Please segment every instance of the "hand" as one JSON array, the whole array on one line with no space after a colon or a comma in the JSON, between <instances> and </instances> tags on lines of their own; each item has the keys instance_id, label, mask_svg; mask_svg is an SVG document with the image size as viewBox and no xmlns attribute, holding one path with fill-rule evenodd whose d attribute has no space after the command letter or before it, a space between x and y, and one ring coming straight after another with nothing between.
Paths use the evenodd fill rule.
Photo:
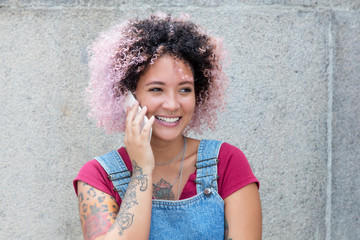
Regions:
<instances>
[{"instance_id":1,"label":"hand","mask_svg":"<svg viewBox=\"0 0 360 240\"><path fill-rule=\"evenodd\" d=\"M132 107L127 109L127 113L125 135L124 140L125 146L130 158L131 162L135 161L137 165L143 168L148 168L153 170L155 163L154 157L149 140L152 125L154 121L154 115L147 121L141 130L141 123L147 111L146 105L140 112L136 113L139 106L138 100Z\"/></svg>"}]
</instances>

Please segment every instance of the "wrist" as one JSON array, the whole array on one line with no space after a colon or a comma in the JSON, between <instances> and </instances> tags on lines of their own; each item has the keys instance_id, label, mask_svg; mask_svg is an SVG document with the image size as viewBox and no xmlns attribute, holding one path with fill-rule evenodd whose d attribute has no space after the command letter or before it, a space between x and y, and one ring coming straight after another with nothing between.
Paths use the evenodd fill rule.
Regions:
<instances>
[{"instance_id":1,"label":"wrist","mask_svg":"<svg viewBox=\"0 0 360 240\"><path fill-rule=\"evenodd\" d=\"M145 175L152 176L153 171L155 166L154 165L144 164L138 164L134 159L132 162L132 169L133 167L132 175L134 176L141 175Z\"/></svg>"}]
</instances>

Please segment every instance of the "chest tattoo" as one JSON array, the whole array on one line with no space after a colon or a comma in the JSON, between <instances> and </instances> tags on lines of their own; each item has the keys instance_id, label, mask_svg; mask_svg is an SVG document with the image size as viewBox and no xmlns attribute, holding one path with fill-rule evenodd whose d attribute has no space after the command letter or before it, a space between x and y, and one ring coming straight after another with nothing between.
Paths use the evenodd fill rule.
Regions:
<instances>
[{"instance_id":1,"label":"chest tattoo","mask_svg":"<svg viewBox=\"0 0 360 240\"><path fill-rule=\"evenodd\" d=\"M175 198L174 194L172 191L172 189L173 185L161 178L161 179L157 184L153 183L153 194L154 198L158 199L169 200L174 200Z\"/></svg>"}]
</instances>

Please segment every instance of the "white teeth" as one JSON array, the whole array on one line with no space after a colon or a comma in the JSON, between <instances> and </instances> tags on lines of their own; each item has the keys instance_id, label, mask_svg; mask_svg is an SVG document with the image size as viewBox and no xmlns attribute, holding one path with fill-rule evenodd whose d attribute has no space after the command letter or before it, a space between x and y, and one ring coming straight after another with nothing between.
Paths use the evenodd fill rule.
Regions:
<instances>
[{"instance_id":1,"label":"white teeth","mask_svg":"<svg viewBox=\"0 0 360 240\"><path fill-rule=\"evenodd\" d=\"M180 117L174 118L168 118L160 117L156 116L156 118L162 121L172 123L177 121L181 118Z\"/></svg>"}]
</instances>

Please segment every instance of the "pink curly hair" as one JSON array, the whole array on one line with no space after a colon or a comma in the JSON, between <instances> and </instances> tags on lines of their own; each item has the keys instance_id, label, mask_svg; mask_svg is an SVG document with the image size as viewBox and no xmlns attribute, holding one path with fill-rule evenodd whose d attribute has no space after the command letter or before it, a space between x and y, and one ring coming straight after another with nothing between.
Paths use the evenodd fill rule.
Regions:
<instances>
[{"instance_id":1,"label":"pink curly hair","mask_svg":"<svg viewBox=\"0 0 360 240\"><path fill-rule=\"evenodd\" d=\"M126 114L123 106L126 93L135 90L138 78L147 66L151 64L159 57L167 53L184 60L195 70L199 69L199 73L194 73L195 83L196 105L193 117L186 130L201 133L208 128L215 130L218 112L225 110L225 91L228 85L228 79L222 68L225 59L222 41L217 38L208 36L202 28L189 21L186 17L174 18L169 15L157 16L152 15L147 20L129 20L113 27L108 31L100 35L91 46L89 66L90 70L90 80L87 90L87 100L91 109L89 116L95 119L98 127L104 127L107 133L121 132L125 131L125 124ZM184 46L184 42L180 41L185 41L188 49L176 49ZM166 35L166 40L158 38L161 34ZM189 59L194 55L199 55L198 59ZM164 29L159 30L159 26Z\"/></svg>"}]
</instances>

